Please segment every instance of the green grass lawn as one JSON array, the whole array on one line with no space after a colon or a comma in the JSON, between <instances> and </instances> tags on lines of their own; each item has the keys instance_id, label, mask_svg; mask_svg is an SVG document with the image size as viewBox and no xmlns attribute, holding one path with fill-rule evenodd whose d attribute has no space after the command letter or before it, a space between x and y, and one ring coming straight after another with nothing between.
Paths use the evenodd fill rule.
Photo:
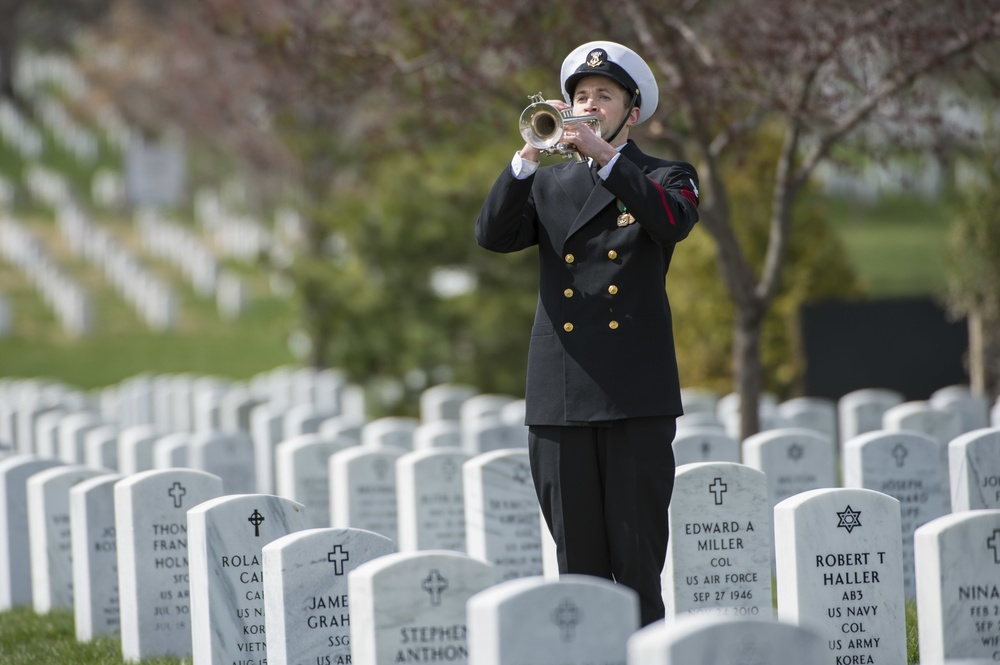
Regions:
<instances>
[{"instance_id":1,"label":"green grass lawn","mask_svg":"<svg viewBox=\"0 0 1000 665\"><path fill-rule=\"evenodd\" d=\"M822 198L822 204L830 214L831 226L842 242L870 297L892 297L943 293L946 287L949 227L951 222L951 208L947 201L927 201L916 198L889 198L873 203L853 202L839 199Z\"/></svg>"},{"instance_id":2,"label":"green grass lawn","mask_svg":"<svg viewBox=\"0 0 1000 665\"><path fill-rule=\"evenodd\" d=\"M119 639L112 637L102 637L88 643L76 642L73 614L69 611L58 611L45 615L39 615L28 609L21 608L0 614L0 662L4 665L117 665L123 663ZM176 659L159 658L141 661L147 665L177 665L183 661Z\"/></svg>"},{"instance_id":3,"label":"green grass lawn","mask_svg":"<svg viewBox=\"0 0 1000 665\"><path fill-rule=\"evenodd\" d=\"M143 372L218 375L240 379L296 361L286 344L297 317L294 301L270 294L265 271L236 266L226 268L240 273L253 295L249 306L238 320L221 319L214 300L197 297L175 268L140 252L131 224L118 218L101 222L114 230L119 241L134 247L151 273L171 284L178 299L178 321L173 331L155 332L145 325L132 307L113 291L101 269L74 256L50 220L34 216L22 219L62 268L89 292L94 313L94 330L77 340L69 337L31 283L14 267L0 260L0 293L4 293L13 308L14 333L0 340L0 377L47 377L85 388L105 386Z\"/></svg>"}]
</instances>

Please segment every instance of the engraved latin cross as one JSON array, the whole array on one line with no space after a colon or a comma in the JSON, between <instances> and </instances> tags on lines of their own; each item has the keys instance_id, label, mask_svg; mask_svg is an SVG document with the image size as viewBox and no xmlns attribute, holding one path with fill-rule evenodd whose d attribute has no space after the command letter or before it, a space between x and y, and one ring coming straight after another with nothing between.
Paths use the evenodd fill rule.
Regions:
<instances>
[{"instance_id":1,"label":"engraved latin cross","mask_svg":"<svg viewBox=\"0 0 1000 665\"><path fill-rule=\"evenodd\" d=\"M167 493L174 501L174 508L182 508L182 497L186 494L186 490L179 481L175 481Z\"/></svg>"},{"instance_id":2,"label":"engraved latin cross","mask_svg":"<svg viewBox=\"0 0 1000 665\"><path fill-rule=\"evenodd\" d=\"M896 461L897 467L901 468L904 464L904 461L908 454L907 448L901 443L898 443L893 449L891 453Z\"/></svg>"},{"instance_id":3,"label":"engraved latin cross","mask_svg":"<svg viewBox=\"0 0 1000 665\"><path fill-rule=\"evenodd\" d=\"M1000 564L1000 529L995 529L991 537L987 539L987 546L993 550L994 554L995 563Z\"/></svg>"},{"instance_id":4,"label":"engraved latin cross","mask_svg":"<svg viewBox=\"0 0 1000 665\"><path fill-rule=\"evenodd\" d=\"M714 480L712 485L707 489L714 494L715 505L722 505L723 501L723 495L727 490L727 484L723 483L720 477L714 478Z\"/></svg>"},{"instance_id":5,"label":"engraved latin cross","mask_svg":"<svg viewBox=\"0 0 1000 665\"><path fill-rule=\"evenodd\" d=\"M336 544L332 551L328 553L328 561L334 564L334 574L337 576L343 575L344 571L344 564L349 558L349 553L344 550L342 544Z\"/></svg>"}]
</instances>

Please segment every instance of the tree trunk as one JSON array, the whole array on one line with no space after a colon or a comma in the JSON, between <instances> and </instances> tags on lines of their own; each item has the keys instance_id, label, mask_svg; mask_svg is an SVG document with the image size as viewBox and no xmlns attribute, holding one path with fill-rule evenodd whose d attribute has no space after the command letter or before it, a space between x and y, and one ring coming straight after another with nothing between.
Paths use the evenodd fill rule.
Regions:
<instances>
[{"instance_id":1,"label":"tree trunk","mask_svg":"<svg viewBox=\"0 0 1000 665\"><path fill-rule=\"evenodd\" d=\"M328 325L321 323L313 325L309 331L311 345L309 357L309 365L318 370L327 369L329 366L329 345L331 338L331 333Z\"/></svg>"},{"instance_id":2,"label":"tree trunk","mask_svg":"<svg viewBox=\"0 0 1000 665\"><path fill-rule=\"evenodd\" d=\"M968 362L970 381L970 388L973 393L979 395L987 395L987 368L985 362L985 344L983 322L979 312L974 308L967 313L968 338Z\"/></svg>"},{"instance_id":3,"label":"tree trunk","mask_svg":"<svg viewBox=\"0 0 1000 665\"><path fill-rule=\"evenodd\" d=\"M754 303L738 303L734 325L734 345L733 358L737 392L740 396L740 438L744 439L760 431L759 407L762 388L762 375L761 342L763 318L763 310Z\"/></svg>"},{"instance_id":4,"label":"tree trunk","mask_svg":"<svg viewBox=\"0 0 1000 665\"><path fill-rule=\"evenodd\" d=\"M15 87L14 75L16 68L16 61L19 42L18 25L18 17L25 5L25 0L0 0L0 99L5 99L14 103L20 107L20 98Z\"/></svg>"},{"instance_id":5,"label":"tree trunk","mask_svg":"<svg viewBox=\"0 0 1000 665\"><path fill-rule=\"evenodd\" d=\"M16 51L16 29L13 23L0 27L0 97L17 104L17 96L14 84L14 78Z\"/></svg>"}]
</instances>

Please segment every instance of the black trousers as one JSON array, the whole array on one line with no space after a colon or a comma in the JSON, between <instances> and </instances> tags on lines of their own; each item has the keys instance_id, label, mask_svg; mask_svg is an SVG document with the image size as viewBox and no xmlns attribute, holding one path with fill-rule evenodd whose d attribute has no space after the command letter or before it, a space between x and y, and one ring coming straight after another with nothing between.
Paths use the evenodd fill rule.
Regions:
<instances>
[{"instance_id":1,"label":"black trousers","mask_svg":"<svg viewBox=\"0 0 1000 665\"><path fill-rule=\"evenodd\" d=\"M529 426L529 453L534 484L544 517L556 543L560 573L593 575L615 581L634 589L639 595L642 626L664 618L660 579L665 559L668 536L668 507L673 488L675 464L671 445L676 431L676 419L672 417L648 417L610 421L599 426Z\"/></svg>"}]
</instances>

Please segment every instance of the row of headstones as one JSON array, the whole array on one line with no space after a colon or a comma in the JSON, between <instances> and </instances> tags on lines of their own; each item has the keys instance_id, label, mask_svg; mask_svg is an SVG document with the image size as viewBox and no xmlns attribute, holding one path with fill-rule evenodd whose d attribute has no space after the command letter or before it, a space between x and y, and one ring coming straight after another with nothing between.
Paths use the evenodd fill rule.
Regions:
<instances>
[{"instance_id":1,"label":"row of headstones","mask_svg":"<svg viewBox=\"0 0 1000 665\"><path fill-rule=\"evenodd\" d=\"M141 262L138 257L121 243L110 230L94 223L76 205L68 204L56 209L57 224L73 253L104 273L107 280L119 296L134 309L139 316L151 329L161 331L174 329L178 318L178 299L172 287Z\"/></svg>"},{"instance_id":2,"label":"row of headstones","mask_svg":"<svg viewBox=\"0 0 1000 665\"><path fill-rule=\"evenodd\" d=\"M14 74L16 89L30 93L46 88L54 87L64 94L73 97L81 96L86 90L86 81L70 57L65 54L57 53L39 52L31 48L21 48L16 57Z\"/></svg>"},{"instance_id":3,"label":"row of headstones","mask_svg":"<svg viewBox=\"0 0 1000 665\"><path fill-rule=\"evenodd\" d=\"M245 383L220 378L185 375L139 375L87 395L36 381L9 382L0 392L0 439L13 443L21 452L33 452L37 442L56 437L65 442L42 443L51 448L91 447L83 442L85 431L54 435L55 415L47 419L47 433L40 432L38 421L46 412L96 411L105 424L117 426L120 432L137 425L149 425L159 434L175 432L247 432L261 449L261 468L269 468L271 451L279 442L303 434L318 433L331 440L343 436L379 441L409 449L462 445L472 452L522 445L527 436L523 421L523 401L507 395L478 394L472 387L443 384L426 390L421 399L420 418L383 418L375 425L366 419L363 392L334 370L319 371L284 367L262 373ZM258 489L269 492L274 482L262 476ZM96 424L81 418L80 426ZM362 437L361 429L371 430Z\"/></svg>"},{"instance_id":4,"label":"row of headstones","mask_svg":"<svg viewBox=\"0 0 1000 665\"><path fill-rule=\"evenodd\" d=\"M141 239L148 252L168 261L180 270L199 296L215 298L219 314L228 319L238 318L249 302L249 290L243 279L231 271L220 269L218 261L210 248L191 229L165 219L157 211L147 210L139 213L136 220Z\"/></svg>"},{"instance_id":5,"label":"row of headstones","mask_svg":"<svg viewBox=\"0 0 1000 665\"><path fill-rule=\"evenodd\" d=\"M823 663L906 663L904 605L907 587L915 582L922 663L991 662L1000 655L1000 622L994 618L1000 610L1000 509L965 511L935 518L915 530L915 575L900 537L906 506L887 494L867 489L817 489L797 494L768 509L766 481L760 472L738 464L697 463L678 468L670 510L671 534L662 582L668 618L684 612L742 617L769 617L771 608L770 541L772 515L778 618L816 628L825 640ZM787 659L756 660L749 653L739 658L731 652L733 659L710 662L799 662ZM1000 456L1000 432L992 442L992 456Z\"/></svg>"},{"instance_id":6,"label":"row of headstones","mask_svg":"<svg viewBox=\"0 0 1000 665\"><path fill-rule=\"evenodd\" d=\"M75 120L66 111L65 107L50 96L44 96L34 102L37 116L59 146L63 150L74 157L79 164L93 165L98 156L98 142L95 134Z\"/></svg>"},{"instance_id":7,"label":"row of headstones","mask_svg":"<svg viewBox=\"0 0 1000 665\"><path fill-rule=\"evenodd\" d=\"M34 286L69 335L76 337L84 335L93 328L94 311L89 294L84 287L64 272L48 253L44 247L24 225L8 216L1 216L0 221L0 257L17 268Z\"/></svg>"},{"instance_id":8,"label":"row of headstones","mask_svg":"<svg viewBox=\"0 0 1000 665\"><path fill-rule=\"evenodd\" d=\"M216 251L223 257L250 263L255 262L275 244L275 234L258 219L232 211L217 192L209 189L201 189L194 195L194 207L195 221L209 238Z\"/></svg>"},{"instance_id":9,"label":"row of headstones","mask_svg":"<svg viewBox=\"0 0 1000 665\"><path fill-rule=\"evenodd\" d=\"M537 571L513 573L470 548L470 555L437 551L394 554L391 539L355 528L308 529L301 504L269 495L221 496L220 478L190 470L146 472L122 479L93 470L47 468L44 460L20 457L0 462L1 500L17 493L16 472L25 475L33 582L50 590L33 566L64 547L68 523L73 554L73 594L79 640L120 630L126 659L194 653L194 662L335 662L417 662L429 659L482 662L589 662L597 647L586 636L623 648L638 626L635 595L611 586L621 602L594 580L541 581ZM905 662L904 578L899 501L882 493L860 489L826 489L802 493L782 502L773 510L779 620L814 633L796 640L810 645L800 659L766 640L741 657L728 639L724 649L677 652L715 659L666 662L758 663L797 662ZM734 618L771 618L771 517L763 474L741 464L690 464L679 469L670 514L672 531L662 583L669 621L688 613ZM917 533L918 599L922 662L991 657L997 652L998 573L1000 564L1000 510L971 511L937 519ZM512 543L513 530L539 518L533 500L519 519L488 498L479 505L493 529L507 527L497 543ZM680 623L646 631L640 641L696 640ZM62 514L48 514L36 507L62 493ZM713 635L722 625L704 621L697 626ZM492 480L516 475L510 464ZM0 530L0 546L17 545ZM11 590L24 579L11 575ZM758 623L762 636L773 629Z\"/></svg>"},{"instance_id":10,"label":"row of headstones","mask_svg":"<svg viewBox=\"0 0 1000 665\"><path fill-rule=\"evenodd\" d=\"M0 609L31 603L38 612L76 606L78 631L91 635L117 629L118 605L117 581L121 583L122 617L136 614L125 610L129 594L138 594L140 608L155 600L159 605L137 614L153 623L181 619L188 613L162 601L186 597L187 540L183 517L189 508L211 496L222 495L223 480L217 476L190 469L151 471L126 476L79 465L67 465L30 455L14 455L0 461ZM497 451L452 465L444 464L442 486L417 488L406 508L413 529L400 528L400 550L439 549L441 544L492 563L499 580L542 574L540 519L524 451ZM335 526L346 528L373 527L365 531L389 543L395 542L395 514L383 515L378 480L368 484L364 469L353 468L352 477L343 480L359 497L354 510ZM309 528L308 507L280 496L246 494L264 505L247 514L255 538L272 528L281 529L286 517L277 517L263 506L293 506L295 530ZM128 583L117 569L134 571ZM454 500L455 475L461 496ZM220 523L229 528L240 523L230 520ZM118 495L129 486L127 502ZM235 554L238 550L224 547L221 551Z\"/></svg>"},{"instance_id":11,"label":"row of headstones","mask_svg":"<svg viewBox=\"0 0 1000 665\"><path fill-rule=\"evenodd\" d=\"M984 396L973 394L967 386L946 386L932 393L927 400L906 401L901 393L890 389L874 388L852 391L835 400L815 397L798 397L779 402L773 394L766 393L761 396L759 413L762 431L788 427L806 428L825 434L834 442L844 442L860 434L879 429L920 431L945 443L960 434L991 425L1000 427L1000 399L991 407ZM678 428L711 427L724 429L732 438L739 438L740 395L733 393L721 396L710 391L699 389L683 389L681 393L686 414L678 419Z\"/></svg>"},{"instance_id":12,"label":"row of headstones","mask_svg":"<svg viewBox=\"0 0 1000 665\"><path fill-rule=\"evenodd\" d=\"M33 199L55 210L72 203L72 199L69 185L66 179L57 171L36 163L25 165L23 171L22 180L27 191Z\"/></svg>"},{"instance_id":13,"label":"row of headstones","mask_svg":"<svg viewBox=\"0 0 1000 665\"><path fill-rule=\"evenodd\" d=\"M331 488L348 487L333 481L338 477L358 479L372 475L362 470L370 465L379 471L379 496L394 506L396 493L394 469L409 450L426 454L422 465L432 464L433 453L439 453L444 467L461 465L462 459L501 448L526 447L526 428L522 425L508 425L486 414L468 426L456 421L417 424L416 419L384 418L362 424L330 416L326 409L307 404L274 413L265 405L255 406L253 413L263 424L253 440L244 432L222 432L210 423L204 431L166 433L151 424L120 429L91 411L79 410L79 403L60 396L58 402L32 401L9 404L0 389L0 440L14 440L13 451L129 473L151 469L185 466L221 475L232 492L273 491L308 505L318 527L329 525L329 515L338 509L349 513L351 501L347 496L337 499ZM469 407L486 400L495 404L499 396L481 396L466 401ZM410 481L419 488L424 482Z\"/></svg>"},{"instance_id":14,"label":"row of headstones","mask_svg":"<svg viewBox=\"0 0 1000 665\"><path fill-rule=\"evenodd\" d=\"M17 151L21 158L25 160L35 160L41 155L44 144L41 133L29 122L22 115L10 101L0 99L0 140Z\"/></svg>"}]
</instances>

